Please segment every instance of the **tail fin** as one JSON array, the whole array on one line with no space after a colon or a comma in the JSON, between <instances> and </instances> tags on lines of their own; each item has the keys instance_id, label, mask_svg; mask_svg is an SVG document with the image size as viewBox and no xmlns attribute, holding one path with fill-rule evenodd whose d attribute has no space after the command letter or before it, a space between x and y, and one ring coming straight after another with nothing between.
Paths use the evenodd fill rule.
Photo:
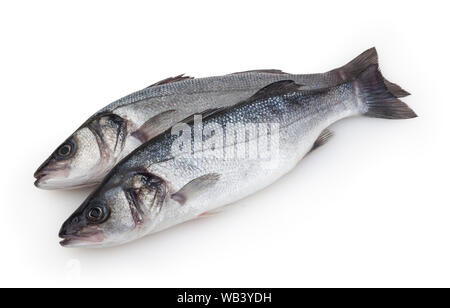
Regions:
<instances>
[{"instance_id":1,"label":"tail fin","mask_svg":"<svg viewBox=\"0 0 450 308\"><path fill-rule=\"evenodd\" d=\"M378 55L375 47L374 47L367 50L351 61L345 65L341 67L330 72L331 75L342 82L346 82L350 80L353 80L355 76L358 76L369 67L373 65L378 65ZM383 78L385 84L391 94L398 98L405 97L411 94L404 90L399 86Z\"/></svg>"},{"instance_id":2,"label":"tail fin","mask_svg":"<svg viewBox=\"0 0 450 308\"><path fill-rule=\"evenodd\" d=\"M394 83L392 83L389 81L385 79L384 78L384 82L389 92L396 97L399 98L405 97L410 95L410 93L403 89L401 87Z\"/></svg>"},{"instance_id":3,"label":"tail fin","mask_svg":"<svg viewBox=\"0 0 450 308\"><path fill-rule=\"evenodd\" d=\"M362 113L366 116L371 117L394 119L404 119L417 117L416 113L400 100L396 96L392 91L396 92L400 87L387 86L383 77L378 69L378 65L371 65L359 75L355 82L363 99L363 104L364 104Z\"/></svg>"}]
</instances>

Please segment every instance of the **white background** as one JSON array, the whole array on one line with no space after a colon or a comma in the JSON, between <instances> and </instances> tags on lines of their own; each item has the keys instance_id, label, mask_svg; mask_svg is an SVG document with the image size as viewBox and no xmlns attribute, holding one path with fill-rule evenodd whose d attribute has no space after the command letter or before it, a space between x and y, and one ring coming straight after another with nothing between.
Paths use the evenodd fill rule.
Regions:
<instances>
[{"instance_id":1,"label":"white background","mask_svg":"<svg viewBox=\"0 0 450 308\"><path fill-rule=\"evenodd\" d=\"M189 1L75 1L5 1L0 4L1 173L0 178L0 286L79 286L222 287L369 287L450 286L449 139L449 17L445 2L399 1ZM373 45L377 47L382 71L387 78L414 94L404 100L420 115L417 119L397 121L368 118L347 119L334 125L335 136L330 142L302 161L296 169L268 188L239 202L219 215L190 222L120 247L100 250L67 249L59 246L57 234L61 224L85 199L90 190L64 191L44 191L33 187L33 172L54 149L94 112L112 101L164 78L182 73L202 77L260 68L275 68L294 73L324 72L342 65Z\"/></svg>"}]
</instances>

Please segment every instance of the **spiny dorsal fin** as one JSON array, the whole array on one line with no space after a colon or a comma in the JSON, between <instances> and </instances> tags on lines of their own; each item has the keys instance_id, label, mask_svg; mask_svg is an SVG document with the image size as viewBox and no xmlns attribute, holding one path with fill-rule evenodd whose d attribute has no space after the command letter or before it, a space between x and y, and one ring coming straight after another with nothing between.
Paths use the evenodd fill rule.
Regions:
<instances>
[{"instance_id":1,"label":"spiny dorsal fin","mask_svg":"<svg viewBox=\"0 0 450 308\"><path fill-rule=\"evenodd\" d=\"M185 74L181 74L179 75L174 77L170 77L157 82L147 87L148 88L155 86L171 83L180 81L188 79L194 79L194 77L186 76L183 75Z\"/></svg>"},{"instance_id":2,"label":"spiny dorsal fin","mask_svg":"<svg viewBox=\"0 0 450 308\"><path fill-rule=\"evenodd\" d=\"M209 173L194 179L189 182L183 186L180 190L170 196L172 199L180 203L180 205L184 205L188 199L193 198L218 182L220 178L220 174L216 173Z\"/></svg>"},{"instance_id":3,"label":"spiny dorsal fin","mask_svg":"<svg viewBox=\"0 0 450 308\"><path fill-rule=\"evenodd\" d=\"M309 153L321 146L325 144L334 134L331 130L327 129L324 129L314 143Z\"/></svg>"},{"instance_id":4,"label":"spiny dorsal fin","mask_svg":"<svg viewBox=\"0 0 450 308\"><path fill-rule=\"evenodd\" d=\"M226 106L224 107L207 109L199 113L192 114L180 122L188 124L192 123L194 120L194 116L201 115L203 120L210 116L214 115L220 112L246 103L246 102L271 96L278 95L295 91L299 91L302 86L298 84L291 80L282 80L270 84L261 89L248 99L231 106Z\"/></svg>"},{"instance_id":5,"label":"spiny dorsal fin","mask_svg":"<svg viewBox=\"0 0 450 308\"><path fill-rule=\"evenodd\" d=\"M231 75L245 73L260 73L277 74L290 74L277 69L260 69L258 70L252 70L237 72L231 74Z\"/></svg>"},{"instance_id":6,"label":"spiny dorsal fin","mask_svg":"<svg viewBox=\"0 0 450 308\"><path fill-rule=\"evenodd\" d=\"M283 81L278 81L270 84L264 87L255 93L250 99L251 100L260 99L265 97L279 95L291 92L295 92L301 90L302 85L296 83L292 80L281 80Z\"/></svg>"},{"instance_id":7,"label":"spiny dorsal fin","mask_svg":"<svg viewBox=\"0 0 450 308\"><path fill-rule=\"evenodd\" d=\"M179 121L188 124L193 123L194 116L201 115L203 120L212 115L216 115L220 112L233 108L246 103L253 100L260 99L271 96L279 95L290 92L295 91L299 91L302 85L297 84L291 80L282 80L268 85L258 91L252 96L246 100L239 102L235 105L208 109L200 113L193 114L181 121Z\"/></svg>"},{"instance_id":8,"label":"spiny dorsal fin","mask_svg":"<svg viewBox=\"0 0 450 308\"><path fill-rule=\"evenodd\" d=\"M239 102L234 105L217 108L208 109L202 112L191 115L185 119L180 122L187 123L187 124L192 123L195 115L201 115L203 120L207 117L214 115L222 111L239 106L248 102L267 97L272 96L279 95L295 91L299 91L302 85L297 84L291 80L282 80L270 84L262 88L258 91L252 96L246 100Z\"/></svg>"},{"instance_id":9,"label":"spiny dorsal fin","mask_svg":"<svg viewBox=\"0 0 450 308\"><path fill-rule=\"evenodd\" d=\"M149 140L158 135L171 126L173 121L173 117L177 110L167 110L149 119L143 124L135 131L131 135L139 140L143 143Z\"/></svg>"}]
</instances>

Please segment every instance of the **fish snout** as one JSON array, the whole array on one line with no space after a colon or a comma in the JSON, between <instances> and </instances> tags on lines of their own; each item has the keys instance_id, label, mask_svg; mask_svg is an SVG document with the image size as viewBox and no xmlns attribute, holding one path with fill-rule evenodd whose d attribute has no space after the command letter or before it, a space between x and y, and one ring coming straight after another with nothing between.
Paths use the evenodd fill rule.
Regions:
<instances>
[{"instance_id":1,"label":"fish snout","mask_svg":"<svg viewBox=\"0 0 450 308\"><path fill-rule=\"evenodd\" d=\"M34 175L35 179L34 185L39 188L46 188L48 181L47 183L48 175L50 174L43 172L45 171L36 171Z\"/></svg>"},{"instance_id":2,"label":"fish snout","mask_svg":"<svg viewBox=\"0 0 450 308\"><path fill-rule=\"evenodd\" d=\"M34 173L34 177L37 179L38 179L46 174L45 173L52 161L53 160L52 157L49 157L42 163Z\"/></svg>"},{"instance_id":3,"label":"fish snout","mask_svg":"<svg viewBox=\"0 0 450 308\"><path fill-rule=\"evenodd\" d=\"M105 239L105 237L102 231L99 231L95 232L77 235L70 235L60 234L60 238L62 238L61 242L60 240L60 245L64 247L69 247L92 246L101 246L101 244Z\"/></svg>"},{"instance_id":4,"label":"fish snout","mask_svg":"<svg viewBox=\"0 0 450 308\"><path fill-rule=\"evenodd\" d=\"M62 226L58 234L61 239L60 244L64 247L68 247L91 246L100 245L106 238L103 231L94 229L89 227L90 226L85 226L85 221L78 216L74 216L65 221Z\"/></svg>"},{"instance_id":5,"label":"fish snout","mask_svg":"<svg viewBox=\"0 0 450 308\"><path fill-rule=\"evenodd\" d=\"M59 162L50 157L35 171L34 176L35 180L34 185L39 188L46 189L55 189L59 188L58 183L66 180L70 172L70 168L64 163Z\"/></svg>"}]
</instances>

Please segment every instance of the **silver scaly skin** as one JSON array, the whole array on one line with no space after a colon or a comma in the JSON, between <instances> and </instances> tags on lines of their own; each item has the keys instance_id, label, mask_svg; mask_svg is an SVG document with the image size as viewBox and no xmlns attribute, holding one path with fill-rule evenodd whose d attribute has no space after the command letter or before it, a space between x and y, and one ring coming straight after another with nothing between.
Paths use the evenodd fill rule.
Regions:
<instances>
[{"instance_id":1,"label":"silver scaly skin","mask_svg":"<svg viewBox=\"0 0 450 308\"><path fill-rule=\"evenodd\" d=\"M158 135L188 116L208 109L229 106L246 99L268 84L282 80L291 80L303 85L303 89L314 89L334 86L344 82L356 73L378 61L376 50L373 48L368 50L343 67L321 74L294 75L275 70L265 70L244 72L215 77L193 79L189 77L178 76L164 80L147 88L127 96L105 107L91 117L62 144L54 152L35 172L36 186L45 189L68 189L94 185L100 182L111 169L123 158L143 143ZM396 85L384 80L386 86L393 89L398 97L409 94Z\"/></svg>"},{"instance_id":2,"label":"silver scaly skin","mask_svg":"<svg viewBox=\"0 0 450 308\"><path fill-rule=\"evenodd\" d=\"M373 117L399 119L416 117L415 113L405 104L399 100L384 82L377 65L371 65L363 71L356 73L350 81L334 87L313 90L307 89L291 80L280 81L266 86L250 98L231 107L203 112L203 131L200 138L191 138L191 131L195 132L197 122L189 118L151 140L134 151L114 168L101 184L63 225L60 232L61 244L67 247L102 247L122 244L192 219L249 195L269 185L291 170L309 152L326 141L330 135L328 128L332 123L351 116L362 115ZM257 156L239 158L232 155L227 158L225 153L231 153L240 141L260 145L265 141L269 140L270 148L277 150L270 160ZM276 130L264 130L269 133L250 134L244 129L238 129L233 142L224 141L221 147L219 141L228 140L227 129L229 124L264 125L268 123L279 125ZM191 146L193 150L186 154L176 151L181 146ZM206 149L214 148L216 155L199 155ZM217 138L217 132L224 132L224 138ZM219 146L213 146L208 141L215 140ZM184 134L187 139L179 143ZM178 132L179 127L183 129L182 134Z\"/></svg>"}]
</instances>

